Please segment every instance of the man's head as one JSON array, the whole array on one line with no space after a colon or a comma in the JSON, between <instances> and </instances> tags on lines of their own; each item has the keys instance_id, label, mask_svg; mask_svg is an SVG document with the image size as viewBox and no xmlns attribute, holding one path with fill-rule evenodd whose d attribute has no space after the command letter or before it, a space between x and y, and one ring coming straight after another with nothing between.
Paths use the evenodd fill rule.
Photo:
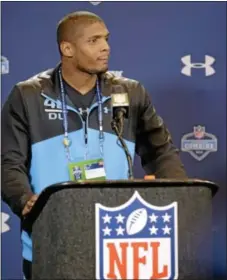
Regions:
<instances>
[{"instance_id":1,"label":"man's head","mask_svg":"<svg viewBox=\"0 0 227 280\"><path fill-rule=\"evenodd\" d=\"M108 43L109 32L102 19L96 15L92 13L88 12L76 12L70 14L66 16L59 22L57 30L57 40L62 59L74 65L73 66L77 69L86 73L95 74L107 71L108 69L108 61L110 49Z\"/></svg>"}]
</instances>

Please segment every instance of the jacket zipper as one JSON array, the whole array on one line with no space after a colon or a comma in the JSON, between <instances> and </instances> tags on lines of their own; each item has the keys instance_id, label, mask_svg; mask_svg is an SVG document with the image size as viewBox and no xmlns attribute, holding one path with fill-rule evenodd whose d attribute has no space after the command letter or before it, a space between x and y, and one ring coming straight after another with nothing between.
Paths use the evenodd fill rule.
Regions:
<instances>
[{"instance_id":1,"label":"jacket zipper","mask_svg":"<svg viewBox=\"0 0 227 280\"><path fill-rule=\"evenodd\" d=\"M89 108L86 119L85 124L85 132L87 136L87 137L88 138L88 132L87 134L88 128L88 121L90 113L94 110L92 109L94 109L98 107L98 103L97 102L95 103ZM112 98L110 97L102 97L102 105L107 101ZM87 139L87 141L89 140Z\"/></svg>"},{"instance_id":2,"label":"jacket zipper","mask_svg":"<svg viewBox=\"0 0 227 280\"><path fill-rule=\"evenodd\" d=\"M78 115L79 116L83 126L83 129L85 137L84 136L85 145L87 145L88 141L88 122L89 116L92 110L99 106L97 102L96 102L88 109L87 113L86 120L84 121L81 115L78 110L68 105L66 105L66 108L71 111L72 111ZM55 103L59 107L62 109L62 103L58 98L57 100L50 97L42 92L41 95L46 98L50 100ZM102 104L103 104L111 98L112 97L102 97Z\"/></svg>"}]
</instances>

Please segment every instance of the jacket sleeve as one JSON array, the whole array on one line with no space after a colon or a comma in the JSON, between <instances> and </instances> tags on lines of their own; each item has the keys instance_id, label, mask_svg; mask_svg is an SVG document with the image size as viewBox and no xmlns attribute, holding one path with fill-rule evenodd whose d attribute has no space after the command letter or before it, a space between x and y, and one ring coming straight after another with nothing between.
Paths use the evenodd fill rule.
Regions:
<instances>
[{"instance_id":1,"label":"jacket sleeve","mask_svg":"<svg viewBox=\"0 0 227 280\"><path fill-rule=\"evenodd\" d=\"M137 154L141 157L141 163L143 168L147 174L151 174L158 178L186 179L187 177L184 167L182 163L179 155L179 151L173 144L170 134L163 121L161 117L157 115L156 111L150 100L149 96L145 89L142 85L138 84L137 89L137 94L139 94L139 101L137 130L136 141L136 150Z\"/></svg>"},{"instance_id":2,"label":"jacket sleeve","mask_svg":"<svg viewBox=\"0 0 227 280\"><path fill-rule=\"evenodd\" d=\"M23 208L26 203L31 197L33 193L30 186L28 172L29 166L30 152L29 127L25 108L21 94L18 87L15 85L2 109L2 151L1 158L2 164L1 168L2 176L2 186L1 193L3 201L8 204L12 211L21 218Z\"/></svg>"}]
</instances>

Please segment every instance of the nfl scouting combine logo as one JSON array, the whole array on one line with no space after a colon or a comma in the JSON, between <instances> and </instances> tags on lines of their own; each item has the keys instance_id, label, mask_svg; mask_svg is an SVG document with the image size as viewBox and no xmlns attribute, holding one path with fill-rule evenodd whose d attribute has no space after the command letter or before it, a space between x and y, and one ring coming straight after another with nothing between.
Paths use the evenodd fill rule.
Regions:
<instances>
[{"instance_id":1,"label":"nfl scouting combine logo","mask_svg":"<svg viewBox=\"0 0 227 280\"><path fill-rule=\"evenodd\" d=\"M3 56L1 56L1 74L8 74L9 72L9 62L7 58Z\"/></svg>"},{"instance_id":2,"label":"nfl scouting combine logo","mask_svg":"<svg viewBox=\"0 0 227 280\"><path fill-rule=\"evenodd\" d=\"M136 190L132 197L123 205L116 207L106 207L100 204L96 204L96 279L178 279L178 259L177 202L161 207L152 205L145 201Z\"/></svg>"},{"instance_id":3,"label":"nfl scouting combine logo","mask_svg":"<svg viewBox=\"0 0 227 280\"><path fill-rule=\"evenodd\" d=\"M200 126L195 126L193 132L184 135L181 140L181 150L184 152L189 152L196 160L200 161L207 157L210 152L216 152L217 150L217 138L212 134L205 132L205 128L206 127L198 125Z\"/></svg>"}]
</instances>

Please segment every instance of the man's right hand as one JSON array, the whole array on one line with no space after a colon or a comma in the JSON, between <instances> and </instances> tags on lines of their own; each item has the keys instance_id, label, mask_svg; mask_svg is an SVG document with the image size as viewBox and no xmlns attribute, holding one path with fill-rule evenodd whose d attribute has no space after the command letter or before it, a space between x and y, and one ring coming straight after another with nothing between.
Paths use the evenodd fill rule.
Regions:
<instances>
[{"instance_id":1,"label":"man's right hand","mask_svg":"<svg viewBox=\"0 0 227 280\"><path fill-rule=\"evenodd\" d=\"M38 195L33 195L27 202L22 212L22 215L25 216L30 212L35 203L38 198Z\"/></svg>"}]
</instances>

